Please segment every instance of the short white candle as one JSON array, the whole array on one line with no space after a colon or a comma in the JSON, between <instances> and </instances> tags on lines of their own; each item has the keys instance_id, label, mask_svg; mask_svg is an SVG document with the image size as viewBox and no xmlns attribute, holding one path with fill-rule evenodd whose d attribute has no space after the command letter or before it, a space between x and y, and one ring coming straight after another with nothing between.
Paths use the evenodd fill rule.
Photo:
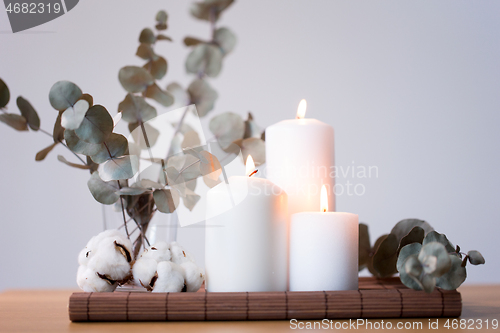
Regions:
<instances>
[{"instance_id":1,"label":"short white candle","mask_svg":"<svg viewBox=\"0 0 500 333\"><path fill-rule=\"evenodd\" d=\"M358 215L349 213L329 212L324 199L321 211L317 212L303 212L292 215L290 227L290 266L289 275L290 291L354 290L358 290ZM326 200L326 190L322 188L323 196Z\"/></svg>"},{"instance_id":2,"label":"short white candle","mask_svg":"<svg viewBox=\"0 0 500 333\"><path fill-rule=\"evenodd\" d=\"M267 178L287 192L288 196L290 214L309 211L317 211L317 207L320 200L320 190L322 185L326 185L329 196L329 206L331 211L335 211L334 180L333 165L334 167L334 131L332 126L315 119L305 119L306 101L302 99L297 111L297 118L282 121L266 128L266 154Z\"/></svg>"},{"instance_id":3,"label":"short white candle","mask_svg":"<svg viewBox=\"0 0 500 333\"><path fill-rule=\"evenodd\" d=\"M288 239L287 210L287 196L285 192L267 179L244 176L234 176L229 178L228 183L221 183L207 192L207 213L205 247L206 290L210 292L247 292L286 291L287 287L288 261L287 263ZM250 156L247 162L247 174L256 169Z\"/></svg>"}]
</instances>

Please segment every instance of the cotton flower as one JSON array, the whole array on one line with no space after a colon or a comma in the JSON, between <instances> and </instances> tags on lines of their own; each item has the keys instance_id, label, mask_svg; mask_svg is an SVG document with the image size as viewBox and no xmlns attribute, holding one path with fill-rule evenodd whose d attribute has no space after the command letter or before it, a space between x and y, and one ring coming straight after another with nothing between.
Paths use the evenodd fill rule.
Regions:
<instances>
[{"instance_id":1,"label":"cotton flower","mask_svg":"<svg viewBox=\"0 0 500 333\"><path fill-rule=\"evenodd\" d=\"M146 249L145 249L133 266L133 274L135 283L142 286L150 291L157 292L175 292L186 291L193 292L199 290L204 280L204 274L202 269L197 266L193 256L187 252L179 245L175 242L168 244L164 242L160 242Z\"/></svg>"},{"instance_id":2,"label":"cotton flower","mask_svg":"<svg viewBox=\"0 0 500 333\"><path fill-rule=\"evenodd\" d=\"M132 248L132 244L128 238L117 230L107 230L91 238L84 249L79 253L78 260L80 265L77 275L77 282L80 288L86 291L99 292L112 291L117 287L118 283L126 280L130 275L130 267Z\"/></svg>"}]
</instances>

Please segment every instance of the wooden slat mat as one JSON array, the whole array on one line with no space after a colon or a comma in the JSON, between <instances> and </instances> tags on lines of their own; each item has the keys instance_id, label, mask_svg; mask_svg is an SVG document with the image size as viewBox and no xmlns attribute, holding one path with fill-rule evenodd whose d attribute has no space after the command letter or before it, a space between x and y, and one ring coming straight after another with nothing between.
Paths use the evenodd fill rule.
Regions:
<instances>
[{"instance_id":1,"label":"wooden slat mat","mask_svg":"<svg viewBox=\"0 0 500 333\"><path fill-rule=\"evenodd\" d=\"M437 289L431 294L409 289L402 285L399 278L379 279L363 277L359 279L359 290L355 291L284 292L249 292L227 293L209 293L202 289L195 293L151 293L127 291L118 291L111 293L73 293L69 301L69 319L75 322L96 321L190 321L221 320L258 320L321 319L377 318L456 317L460 316L462 308L461 294L456 291L448 291Z\"/></svg>"}]
</instances>

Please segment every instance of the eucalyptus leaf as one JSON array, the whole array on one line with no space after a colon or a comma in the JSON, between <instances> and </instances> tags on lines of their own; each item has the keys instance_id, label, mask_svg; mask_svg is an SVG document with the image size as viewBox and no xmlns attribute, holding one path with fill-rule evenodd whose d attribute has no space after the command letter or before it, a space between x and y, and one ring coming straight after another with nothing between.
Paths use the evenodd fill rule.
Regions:
<instances>
[{"instance_id":1,"label":"eucalyptus leaf","mask_svg":"<svg viewBox=\"0 0 500 333\"><path fill-rule=\"evenodd\" d=\"M467 258L468 256L469 262L473 265L478 265L485 264L485 260L481 253L477 251L473 250L467 253Z\"/></svg>"},{"instance_id":2,"label":"eucalyptus leaf","mask_svg":"<svg viewBox=\"0 0 500 333\"><path fill-rule=\"evenodd\" d=\"M406 273L415 277L419 277L422 274L423 270L422 264L420 262L417 257L417 255L410 255L405 261L403 267L404 265L404 270Z\"/></svg>"},{"instance_id":3,"label":"eucalyptus leaf","mask_svg":"<svg viewBox=\"0 0 500 333\"><path fill-rule=\"evenodd\" d=\"M427 274L431 274L436 277L442 276L444 274L449 270L451 266L451 262L448 253L445 248L441 243L437 242L430 242L423 245L418 257L419 261L424 265L424 269ZM435 257L436 261L435 265L431 263L434 260L430 257Z\"/></svg>"},{"instance_id":4,"label":"eucalyptus leaf","mask_svg":"<svg viewBox=\"0 0 500 333\"><path fill-rule=\"evenodd\" d=\"M207 163L201 161L200 166L200 170L201 174L204 178L212 180L217 183L222 172L222 167L218 159L207 151L203 151L200 153L204 158Z\"/></svg>"},{"instance_id":5,"label":"eucalyptus leaf","mask_svg":"<svg viewBox=\"0 0 500 333\"><path fill-rule=\"evenodd\" d=\"M256 165L257 166L261 165L265 163L265 142L259 138L246 138L248 139L234 141L234 143L240 146L242 154L243 161L246 161L247 157L251 155Z\"/></svg>"},{"instance_id":6,"label":"eucalyptus leaf","mask_svg":"<svg viewBox=\"0 0 500 333\"><path fill-rule=\"evenodd\" d=\"M73 130L66 130L64 133L64 138L69 149L75 153L79 154L83 154L89 156L96 154L100 150L105 147L101 144L94 144L86 142L80 139Z\"/></svg>"},{"instance_id":7,"label":"eucalyptus leaf","mask_svg":"<svg viewBox=\"0 0 500 333\"><path fill-rule=\"evenodd\" d=\"M211 21L211 20L216 21L218 20L222 12L234 2L234 0L208 0L208 1L193 3L190 8L190 13L195 17L202 20Z\"/></svg>"},{"instance_id":8,"label":"eucalyptus leaf","mask_svg":"<svg viewBox=\"0 0 500 333\"><path fill-rule=\"evenodd\" d=\"M161 190L155 190L153 194L154 200L157 207L160 212L167 213L173 213L179 205L180 198L177 192L166 189Z\"/></svg>"},{"instance_id":9,"label":"eucalyptus leaf","mask_svg":"<svg viewBox=\"0 0 500 333\"><path fill-rule=\"evenodd\" d=\"M359 244L358 253L359 257L358 266L358 270L360 271L365 268L370 257L371 249L370 236L369 238L368 225L361 223L359 225L359 239L358 246Z\"/></svg>"},{"instance_id":10,"label":"eucalyptus leaf","mask_svg":"<svg viewBox=\"0 0 500 333\"><path fill-rule=\"evenodd\" d=\"M437 286L443 289L448 290L454 290L458 288L465 280L467 275L466 270L462 265L462 260L458 257L454 255L449 255L451 263L451 267L448 272L441 276L436 279Z\"/></svg>"},{"instance_id":11,"label":"eucalyptus leaf","mask_svg":"<svg viewBox=\"0 0 500 333\"><path fill-rule=\"evenodd\" d=\"M152 30L148 28L146 28L142 30L139 37L139 41L140 43L153 44L156 42L156 38Z\"/></svg>"},{"instance_id":12,"label":"eucalyptus leaf","mask_svg":"<svg viewBox=\"0 0 500 333\"><path fill-rule=\"evenodd\" d=\"M395 235L398 240L398 242L400 242L402 238L408 234L415 226L418 226L422 228L426 234L434 230L427 222L422 220L416 219L407 219L399 221L396 225L395 225L391 231L391 233Z\"/></svg>"},{"instance_id":13,"label":"eucalyptus leaf","mask_svg":"<svg viewBox=\"0 0 500 333\"><path fill-rule=\"evenodd\" d=\"M105 181L117 180L128 179L132 178L137 172L139 167L139 160L137 156L132 156L128 155L117 158L113 158L101 164L101 168L100 172L101 178Z\"/></svg>"},{"instance_id":14,"label":"eucalyptus leaf","mask_svg":"<svg viewBox=\"0 0 500 333\"><path fill-rule=\"evenodd\" d=\"M434 289L436 285L436 279L434 276L426 274L424 274L421 279L421 283L424 291L427 293L431 293Z\"/></svg>"},{"instance_id":15,"label":"eucalyptus leaf","mask_svg":"<svg viewBox=\"0 0 500 333\"><path fill-rule=\"evenodd\" d=\"M183 149L193 147L199 146L201 143L199 136L197 132L193 130L194 131L190 131L184 134L184 138L182 142L181 146Z\"/></svg>"},{"instance_id":16,"label":"eucalyptus leaf","mask_svg":"<svg viewBox=\"0 0 500 333\"><path fill-rule=\"evenodd\" d=\"M201 43L206 43L206 42L197 38L193 37L186 37L184 40L184 44L187 46L193 46L197 45Z\"/></svg>"},{"instance_id":17,"label":"eucalyptus leaf","mask_svg":"<svg viewBox=\"0 0 500 333\"><path fill-rule=\"evenodd\" d=\"M157 112L155 108L148 104L142 96L135 96L131 94L127 94L124 100L120 103L118 108L122 115L122 119L127 122L131 123L146 122L156 117L157 116Z\"/></svg>"},{"instance_id":18,"label":"eucalyptus leaf","mask_svg":"<svg viewBox=\"0 0 500 333\"><path fill-rule=\"evenodd\" d=\"M85 100L78 100L75 104L67 109L62 113L61 120L61 126L69 130L75 130L79 128L84 120L85 116L89 109L89 103Z\"/></svg>"},{"instance_id":19,"label":"eucalyptus leaf","mask_svg":"<svg viewBox=\"0 0 500 333\"><path fill-rule=\"evenodd\" d=\"M166 23L168 18L168 14L163 10L161 10L157 13L156 17L156 21L159 23Z\"/></svg>"},{"instance_id":20,"label":"eucalyptus leaf","mask_svg":"<svg viewBox=\"0 0 500 333\"><path fill-rule=\"evenodd\" d=\"M418 279L406 273L403 269L400 273L400 279L403 284L409 288L416 290L423 290L422 285Z\"/></svg>"},{"instance_id":21,"label":"eucalyptus leaf","mask_svg":"<svg viewBox=\"0 0 500 333\"><path fill-rule=\"evenodd\" d=\"M55 110L63 111L71 107L79 100L82 95L82 91L78 86L71 82L67 81L57 81L52 87L49 93L49 99L50 103Z\"/></svg>"},{"instance_id":22,"label":"eucalyptus leaf","mask_svg":"<svg viewBox=\"0 0 500 333\"><path fill-rule=\"evenodd\" d=\"M17 105L20 111L22 116L26 119L29 126L32 130L37 131L39 130L40 126L40 119L37 113L29 101L20 96L17 99Z\"/></svg>"},{"instance_id":23,"label":"eucalyptus leaf","mask_svg":"<svg viewBox=\"0 0 500 333\"><path fill-rule=\"evenodd\" d=\"M0 108L3 108L9 103L10 99L10 92L7 85L6 84L1 78L0 81Z\"/></svg>"},{"instance_id":24,"label":"eucalyptus leaf","mask_svg":"<svg viewBox=\"0 0 500 333\"><path fill-rule=\"evenodd\" d=\"M448 253L455 252L455 248L449 241L446 236L435 231L430 231L426 236L423 241L423 245L424 245L431 242L438 242L445 246L446 250Z\"/></svg>"},{"instance_id":25,"label":"eucalyptus leaf","mask_svg":"<svg viewBox=\"0 0 500 333\"><path fill-rule=\"evenodd\" d=\"M75 131L76 135L82 140L89 143L97 144L102 143L110 136L112 132L114 127L113 120L110 114L103 106L99 105L94 105L87 111L83 120L81 124ZM64 119L64 113L63 115L63 121Z\"/></svg>"},{"instance_id":26,"label":"eucalyptus leaf","mask_svg":"<svg viewBox=\"0 0 500 333\"><path fill-rule=\"evenodd\" d=\"M203 117L209 113L214 107L215 102L218 97L217 92L210 86L206 80L202 79L196 79L190 84L188 88L188 92L190 99L191 104L195 104L199 117Z\"/></svg>"},{"instance_id":27,"label":"eucalyptus leaf","mask_svg":"<svg viewBox=\"0 0 500 333\"><path fill-rule=\"evenodd\" d=\"M117 191L118 194L123 195L140 195L149 191L146 189L137 188L129 187L123 187Z\"/></svg>"},{"instance_id":28,"label":"eucalyptus leaf","mask_svg":"<svg viewBox=\"0 0 500 333\"><path fill-rule=\"evenodd\" d=\"M183 201L184 205L188 210L192 211L197 203L200 199L201 197L190 189L186 189L186 192L184 198L183 196Z\"/></svg>"},{"instance_id":29,"label":"eucalyptus leaf","mask_svg":"<svg viewBox=\"0 0 500 333\"><path fill-rule=\"evenodd\" d=\"M157 40L163 40L172 41L172 38L169 37L162 34L158 34L157 36Z\"/></svg>"},{"instance_id":30,"label":"eucalyptus leaf","mask_svg":"<svg viewBox=\"0 0 500 333\"><path fill-rule=\"evenodd\" d=\"M4 114L0 114L0 121L15 129L19 131L28 131L27 119L20 115L8 113L2 113Z\"/></svg>"},{"instance_id":31,"label":"eucalyptus leaf","mask_svg":"<svg viewBox=\"0 0 500 333\"><path fill-rule=\"evenodd\" d=\"M239 115L229 112L227 112L216 116L212 118L209 124L209 127L211 131L216 137L220 145L224 149L230 145L234 141L242 138L245 130L244 120Z\"/></svg>"},{"instance_id":32,"label":"eucalyptus leaf","mask_svg":"<svg viewBox=\"0 0 500 333\"><path fill-rule=\"evenodd\" d=\"M249 111L248 113L248 117L246 121L245 122L245 130L244 134L243 139L252 138L262 138L262 134L263 132L261 128L256 124L253 118L253 116Z\"/></svg>"},{"instance_id":33,"label":"eucalyptus leaf","mask_svg":"<svg viewBox=\"0 0 500 333\"><path fill-rule=\"evenodd\" d=\"M401 249L405 246L412 243L417 243L422 244L424 237L425 232L424 231L421 227L415 225L407 235L402 238L400 242L399 249Z\"/></svg>"},{"instance_id":34,"label":"eucalyptus leaf","mask_svg":"<svg viewBox=\"0 0 500 333\"><path fill-rule=\"evenodd\" d=\"M397 269L400 274L404 267L405 262L408 257L413 255L417 257L422 247L423 246L419 243L412 243L405 246L401 249L399 253L398 258L396 265Z\"/></svg>"},{"instance_id":35,"label":"eucalyptus leaf","mask_svg":"<svg viewBox=\"0 0 500 333\"><path fill-rule=\"evenodd\" d=\"M118 201L120 197L116 192L119 190L117 185L115 186L116 182L104 182L99 176L99 172L93 172L87 184L90 191L95 200L102 204L111 205Z\"/></svg>"},{"instance_id":36,"label":"eucalyptus leaf","mask_svg":"<svg viewBox=\"0 0 500 333\"><path fill-rule=\"evenodd\" d=\"M218 76L221 70L222 66L222 62L223 54L220 48L216 47L215 45L203 43L204 44L197 44L188 56L186 60L186 69L188 73L197 74L201 73L206 75L210 77L214 77Z\"/></svg>"},{"instance_id":37,"label":"eucalyptus leaf","mask_svg":"<svg viewBox=\"0 0 500 333\"><path fill-rule=\"evenodd\" d=\"M54 142L59 143L60 141L61 143L64 138L64 133L65 129L63 128L61 123L63 111L60 111L57 118L56 119L53 130L53 138Z\"/></svg>"},{"instance_id":38,"label":"eucalyptus leaf","mask_svg":"<svg viewBox=\"0 0 500 333\"><path fill-rule=\"evenodd\" d=\"M178 106L186 106L190 104L190 97L187 91L179 84L175 82L173 82L166 87L166 89L174 98L174 104ZM181 131L184 127L183 134L188 131L193 129L188 125L184 123L182 125ZM176 127L177 124L171 124L175 127ZM186 131L186 128L190 128L188 129Z\"/></svg>"},{"instance_id":39,"label":"eucalyptus leaf","mask_svg":"<svg viewBox=\"0 0 500 333\"><path fill-rule=\"evenodd\" d=\"M142 67L147 70L148 70L155 79L160 80L166 75L168 66L167 63L166 59L160 56L158 56L155 60L151 60Z\"/></svg>"},{"instance_id":40,"label":"eucalyptus leaf","mask_svg":"<svg viewBox=\"0 0 500 333\"><path fill-rule=\"evenodd\" d=\"M131 93L136 93L146 91L147 87L154 83L154 79L152 75L148 71L143 68L135 66L127 66L120 69L119 74L119 80L122 85L124 89Z\"/></svg>"},{"instance_id":41,"label":"eucalyptus leaf","mask_svg":"<svg viewBox=\"0 0 500 333\"><path fill-rule=\"evenodd\" d=\"M222 50L224 55L225 55L231 52L234 48L236 44L237 39L233 32L227 28L223 27L216 30L214 36L214 40L219 46Z\"/></svg>"},{"instance_id":42,"label":"eucalyptus leaf","mask_svg":"<svg viewBox=\"0 0 500 333\"><path fill-rule=\"evenodd\" d=\"M184 178L184 181L188 181L199 177L201 173L201 160L191 155L186 155L186 160L185 164L181 170L182 177Z\"/></svg>"},{"instance_id":43,"label":"eucalyptus leaf","mask_svg":"<svg viewBox=\"0 0 500 333\"><path fill-rule=\"evenodd\" d=\"M373 267L378 273L380 277L387 277L392 275L396 273L397 251L399 246L399 242L394 234L389 234L380 244L373 257Z\"/></svg>"},{"instance_id":44,"label":"eucalyptus leaf","mask_svg":"<svg viewBox=\"0 0 500 333\"><path fill-rule=\"evenodd\" d=\"M167 91L165 91L160 88L155 84L151 84L147 89L145 93L145 96L149 98L153 99L157 102L166 107L170 106L174 103L174 99L172 95Z\"/></svg>"},{"instance_id":45,"label":"eucalyptus leaf","mask_svg":"<svg viewBox=\"0 0 500 333\"><path fill-rule=\"evenodd\" d=\"M157 59L157 57L153 49L150 44L142 43L138 46L137 52L136 50L136 55L142 59L147 60L153 60Z\"/></svg>"},{"instance_id":46,"label":"eucalyptus leaf","mask_svg":"<svg viewBox=\"0 0 500 333\"><path fill-rule=\"evenodd\" d=\"M82 95L79 100L84 100L88 102L89 103L89 107L93 106L93 98L90 94L86 93L82 94Z\"/></svg>"},{"instance_id":47,"label":"eucalyptus leaf","mask_svg":"<svg viewBox=\"0 0 500 333\"><path fill-rule=\"evenodd\" d=\"M41 161L45 159L48 154L49 153L50 153L57 144L58 143L53 143L53 144L45 148L37 153L35 159L37 161Z\"/></svg>"},{"instance_id":48,"label":"eucalyptus leaf","mask_svg":"<svg viewBox=\"0 0 500 333\"><path fill-rule=\"evenodd\" d=\"M58 155L58 160L63 163L67 165L72 167L86 170L90 168L88 165L85 165L74 163L67 161L65 157L61 155Z\"/></svg>"},{"instance_id":49,"label":"eucalyptus leaf","mask_svg":"<svg viewBox=\"0 0 500 333\"><path fill-rule=\"evenodd\" d=\"M155 128L147 123L142 125L144 125L145 134L141 126L139 126L132 131L131 135L135 143L139 145L140 149L144 150L148 148L147 143L149 143L150 147L154 146L159 138L160 132ZM146 136L148 141L146 143Z\"/></svg>"},{"instance_id":50,"label":"eucalyptus leaf","mask_svg":"<svg viewBox=\"0 0 500 333\"><path fill-rule=\"evenodd\" d=\"M112 133L109 137L104 143L99 145L100 149L95 153L91 154L91 158L95 163L100 164L110 159L120 157L127 153L128 149L128 142L127 138L120 134Z\"/></svg>"}]
</instances>

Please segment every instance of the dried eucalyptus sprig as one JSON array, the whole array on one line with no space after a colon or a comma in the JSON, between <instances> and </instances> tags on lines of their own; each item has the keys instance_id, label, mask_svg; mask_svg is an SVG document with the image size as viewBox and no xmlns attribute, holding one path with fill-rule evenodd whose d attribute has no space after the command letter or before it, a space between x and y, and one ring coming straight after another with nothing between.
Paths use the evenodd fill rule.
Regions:
<instances>
[{"instance_id":1,"label":"dried eucalyptus sprig","mask_svg":"<svg viewBox=\"0 0 500 333\"><path fill-rule=\"evenodd\" d=\"M474 265L478 265L486 263L483 257L478 251L470 251L466 254L461 252L459 246L454 247L444 234L437 233L426 221L415 219L408 219L398 222L389 234L379 237L372 248L371 247L367 224L359 224L359 269L367 268L375 277L387 277L399 272L401 281L409 288L432 292L436 286L448 290L453 290L459 287L466 279L466 267L467 261Z\"/></svg>"}]
</instances>

